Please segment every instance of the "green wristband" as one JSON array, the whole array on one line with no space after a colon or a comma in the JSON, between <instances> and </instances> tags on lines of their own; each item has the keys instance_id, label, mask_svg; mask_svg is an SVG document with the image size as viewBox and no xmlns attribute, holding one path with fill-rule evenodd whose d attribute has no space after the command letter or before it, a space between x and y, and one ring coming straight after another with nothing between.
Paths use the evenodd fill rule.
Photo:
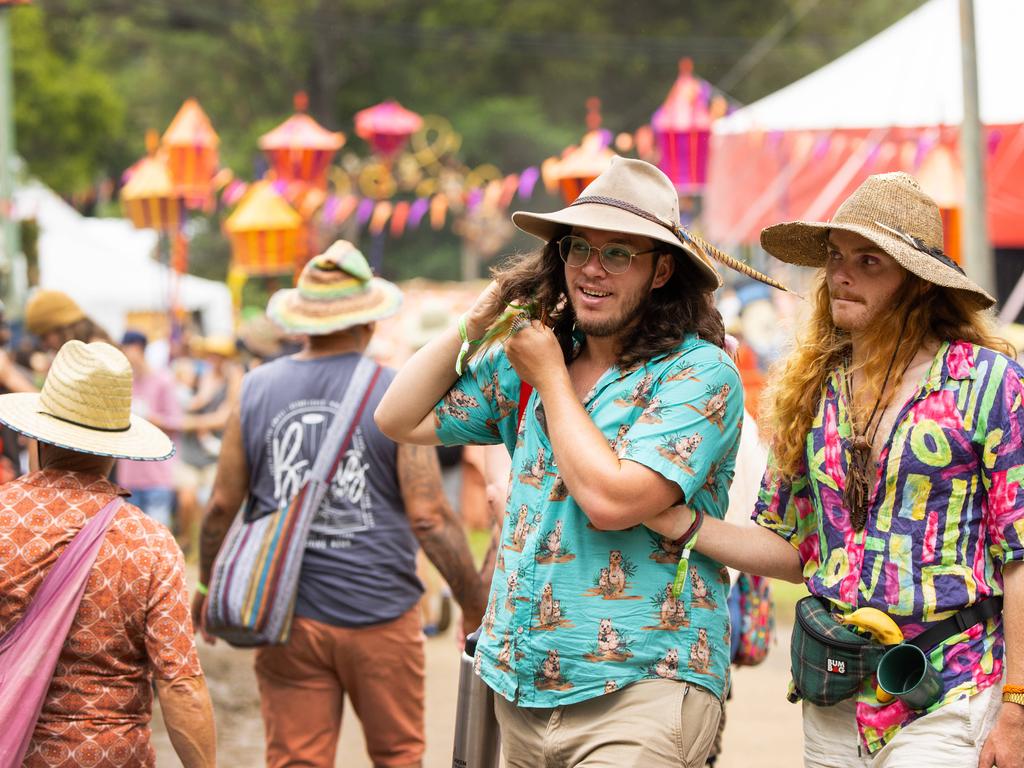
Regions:
<instances>
[{"instance_id":1,"label":"green wristband","mask_svg":"<svg viewBox=\"0 0 1024 768\"><path fill-rule=\"evenodd\" d=\"M195 591L199 594L205 597L209 595L209 590L207 586L201 582L197 582Z\"/></svg>"},{"instance_id":2,"label":"green wristband","mask_svg":"<svg viewBox=\"0 0 1024 768\"><path fill-rule=\"evenodd\" d=\"M472 340L468 339L468 332L466 324L465 313L458 318L458 329L460 338L462 342L456 362L455 367L456 375L462 376L465 360L470 351L471 345L475 345L481 343L482 339Z\"/></svg>"},{"instance_id":3,"label":"green wristband","mask_svg":"<svg viewBox=\"0 0 1024 768\"><path fill-rule=\"evenodd\" d=\"M699 530L704 520L704 513L702 509L693 510L695 517L690 527L682 538L683 548L680 556L672 589L674 597L679 598L684 589L688 570L689 556L696 542Z\"/></svg>"}]
</instances>

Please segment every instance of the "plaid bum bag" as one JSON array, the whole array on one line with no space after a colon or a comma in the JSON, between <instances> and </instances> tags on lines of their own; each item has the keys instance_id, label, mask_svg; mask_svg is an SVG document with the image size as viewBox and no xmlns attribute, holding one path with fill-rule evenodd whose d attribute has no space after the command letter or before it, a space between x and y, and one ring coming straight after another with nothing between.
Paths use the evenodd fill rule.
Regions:
<instances>
[{"instance_id":1,"label":"plaid bum bag","mask_svg":"<svg viewBox=\"0 0 1024 768\"><path fill-rule=\"evenodd\" d=\"M796 621L794 625L791 644L791 670L795 691L790 694L790 700L795 702L801 698L820 706L831 706L856 694L860 689L865 678L875 673L886 647L853 631L833 618L829 601L812 595L799 600L796 605Z\"/></svg>"}]
</instances>

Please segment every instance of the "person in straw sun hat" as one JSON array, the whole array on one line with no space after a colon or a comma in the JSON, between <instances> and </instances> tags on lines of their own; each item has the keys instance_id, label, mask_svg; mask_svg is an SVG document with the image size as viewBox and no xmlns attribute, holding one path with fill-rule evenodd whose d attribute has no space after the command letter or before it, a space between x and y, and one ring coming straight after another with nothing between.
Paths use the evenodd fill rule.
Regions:
<instances>
[{"instance_id":1,"label":"person in straw sun hat","mask_svg":"<svg viewBox=\"0 0 1024 768\"><path fill-rule=\"evenodd\" d=\"M81 547L98 523L104 530L83 586L66 636L34 638L37 646L56 643L60 653L40 710L16 715L38 715L24 758L24 766L49 765L54 755L123 755L134 765L154 766L149 727L154 682L172 744L184 766L213 766L215 747L212 706L195 648L182 554L169 530L127 502L113 510L110 503L129 493L107 480L116 458L158 461L172 456L173 444L158 428L131 412L132 368L123 354L111 345L71 340L59 349L40 392L0 395L0 422L38 442L40 469L0 486L0 638L14 637L11 631L23 617L29 626L59 627L60 602L45 599L44 575L67 579L70 560L61 556L73 543ZM4 700L17 685L0 686L0 712L21 704ZM116 701L117 718L111 719L111 701Z\"/></svg>"},{"instance_id":2,"label":"person in straw sun hat","mask_svg":"<svg viewBox=\"0 0 1024 768\"><path fill-rule=\"evenodd\" d=\"M886 173L867 178L826 222L788 222L764 229L760 242L777 259L819 269L808 320L790 356L774 371L761 427L769 433L772 453L753 517L760 527L740 533L714 521L704 532L697 548L727 564L800 582L838 616L866 607L880 611L867 626L887 644L903 635L917 650L918 667L902 666L886 656L875 674L852 679L842 695L827 692L840 678L838 669L809 676L819 650L805 640L793 641L795 694L804 696L805 761L808 766L1024 766L1024 662L1024 445L1024 374L1007 343L994 335L986 311L995 300L943 252L943 225L938 207L906 173ZM691 518L681 507L662 517L661 533L669 536ZM908 678L930 680L932 686L902 686Z\"/></svg>"},{"instance_id":3,"label":"person in straw sun hat","mask_svg":"<svg viewBox=\"0 0 1024 768\"><path fill-rule=\"evenodd\" d=\"M589 755L610 764L678 765L681 748L688 764L703 764L720 715L729 658L725 590L709 560L680 561L680 544L664 540L651 553L651 536L639 524L684 497L712 516L723 516L739 438L742 404L741 380L725 349L725 332L713 296L721 281L716 261L775 284L680 226L677 189L659 169L643 161L618 158L569 206L553 213L516 212L512 222L539 240L539 248L498 268L494 281L457 325L418 351L397 376L376 414L379 425L396 440L431 444L504 444L512 457L513 471L500 550L503 566L494 573L489 609L476 653L480 677L495 691L504 752L510 764L531 766L554 738L566 754ZM533 708L565 707L561 728L537 728ZM714 596L697 607L684 583ZM682 701L683 727L663 714ZM657 601L658 611L638 610L632 600ZM540 606L538 615L517 607L521 600ZM635 738L642 720L644 739Z\"/></svg>"},{"instance_id":4,"label":"person in straw sun hat","mask_svg":"<svg viewBox=\"0 0 1024 768\"><path fill-rule=\"evenodd\" d=\"M450 585L470 630L480 624L486 595L474 565L466 537L445 498L435 449L396 444L381 433L370 416L394 374L379 367L364 354L379 320L397 313L402 299L398 286L374 276L362 253L351 243L339 240L304 266L295 287L277 292L268 303L267 316L286 333L305 335L302 351L253 368L244 378L240 406L231 414L222 443L213 495L203 522L200 552L200 581L207 585L218 550L239 508L247 501L247 512L256 516L290 502L316 459L339 406L364 404L345 454L313 522L304 554L290 638L286 644L257 649L255 665L266 729L267 765L334 765L343 701L347 692L362 723L370 756L375 765L413 765L421 762L424 746L424 649L419 603L422 590L416 575L416 542ZM205 597L199 593L192 607L198 621L204 615Z\"/></svg>"}]
</instances>

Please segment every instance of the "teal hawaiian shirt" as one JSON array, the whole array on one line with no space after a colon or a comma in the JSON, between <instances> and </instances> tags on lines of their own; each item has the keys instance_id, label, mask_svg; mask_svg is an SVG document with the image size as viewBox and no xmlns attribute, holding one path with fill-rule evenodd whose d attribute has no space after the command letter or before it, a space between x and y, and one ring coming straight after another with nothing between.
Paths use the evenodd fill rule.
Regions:
<instances>
[{"instance_id":1,"label":"teal hawaiian shirt","mask_svg":"<svg viewBox=\"0 0 1024 768\"><path fill-rule=\"evenodd\" d=\"M683 591L677 599L671 591L681 547L640 525L621 531L595 530L562 481L546 431L543 405L534 391L517 432L517 414L520 380L501 348L475 361L435 409L437 435L443 444L505 444L512 456L512 473L498 558L476 657L477 672L492 689L522 706L551 707L587 700L648 677L692 681L722 697L728 680L730 635L726 602L729 578L721 564L693 552ZM632 370L608 369L586 398L583 405L621 459L642 463L678 485L688 503L719 519L724 516L740 433L743 409L742 384L733 362L720 348L689 334L674 352Z\"/></svg>"}]
</instances>

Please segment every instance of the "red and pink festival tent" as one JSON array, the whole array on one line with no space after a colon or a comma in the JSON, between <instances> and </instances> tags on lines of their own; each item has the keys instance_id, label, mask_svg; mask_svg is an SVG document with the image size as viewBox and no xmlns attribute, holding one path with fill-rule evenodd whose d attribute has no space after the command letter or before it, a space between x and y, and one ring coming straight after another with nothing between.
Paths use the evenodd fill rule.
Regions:
<instances>
[{"instance_id":1,"label":"red and pink festival tent","mask_svg":"<svg viewBox=\"0 0 1024 768\"><path fill-rule=\"evenodd\" d=\"M714 123L702 226L711 240L725 244L756 243L763 227L786 220L823 220L831 216L837 206L867 175L900 169L916 175L945 211L948 241L956 241L962 192L958 138L963 109L957 0L930 0L899 22L828 65L773 94ZM1024 62L1020 38L1024 25L1024 0L975 0L980 103L987 144L988 215L991 240L996 248L1024 248ZM954 258L959 250L957 242L946 242Z\"/></svg>"}]
</instances>

